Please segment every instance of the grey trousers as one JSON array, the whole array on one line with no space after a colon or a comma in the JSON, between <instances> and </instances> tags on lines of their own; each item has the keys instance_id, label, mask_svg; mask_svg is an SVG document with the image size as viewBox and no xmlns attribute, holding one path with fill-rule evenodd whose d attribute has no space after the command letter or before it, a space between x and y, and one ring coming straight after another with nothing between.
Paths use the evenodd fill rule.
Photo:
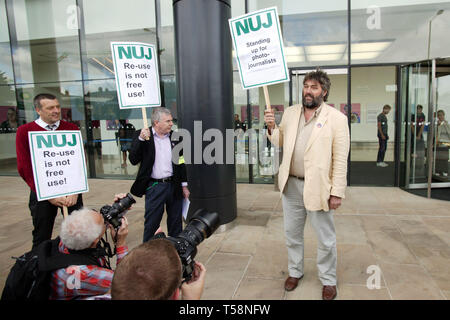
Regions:
<instances>
[{"instance_id":1,"label":"grey trousers","mask_svg":"<svg viewBox=\"0 0 450 320\"><path fill-rule=\"evenodd\" d=\"M284 215L284 223L286 242L288 253L288 266L289 276L298 278L303 275L304 267L304 228L307 216L309 216L311 224L314 229L318 239L317 263L319 278L323 285L336 285L336 269L337 261L336 238L333 216L333 209L327 212L323 211L309 211L304 207L303 196L304 181L294 177L289 177L286 187L282 195L282 199Z\"/></svg>"}]
</instances>

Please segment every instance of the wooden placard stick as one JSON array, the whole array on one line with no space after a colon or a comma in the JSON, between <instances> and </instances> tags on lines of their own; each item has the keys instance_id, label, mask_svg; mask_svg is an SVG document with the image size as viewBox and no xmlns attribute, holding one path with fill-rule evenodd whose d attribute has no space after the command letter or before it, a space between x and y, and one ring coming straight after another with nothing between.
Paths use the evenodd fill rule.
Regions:
<instances>
[{"instance_id":1,"label":"wooden placard stick","mask_svg":"<svg viewBox=\"0 0 450 320\"><path fill-rule=\"evenodd\" d=\"M144 128L148 128L148 121L147 117L146 108L144 107L140 108L142 109L142 113ZM149 140L149 137L146 137L146 140Z\"/></svg>"},{"instance_id":2,"label":"wooden placard stick","mask_svg":"<svg viewBox=\"0 0 450 320\"><path fill-rule=\"evenodd\" d=\"M269 96L268 89L266 85L263 86L263 87L265 99L266 105L266 110L271 111L270 97Z\"/></svg>"},{"instance_id":3,"label":"wooden placard stick","mask_svg":"<svg viewBox=\"0 0 450 320\"><path fill-rule=\"evenodd\" d=\"M68 210L67 206L64 206L62 207L63 211L63 215L64 219L68 216Z\"/></svg>"}]
</instances>

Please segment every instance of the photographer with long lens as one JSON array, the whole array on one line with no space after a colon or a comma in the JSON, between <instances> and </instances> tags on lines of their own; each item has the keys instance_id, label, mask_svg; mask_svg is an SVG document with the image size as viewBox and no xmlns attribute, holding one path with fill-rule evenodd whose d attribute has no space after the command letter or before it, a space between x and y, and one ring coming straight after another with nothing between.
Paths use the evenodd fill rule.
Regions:
<instances>
[{"instance_id":1,"label":"photographer with long lens","mask_svg":"<svg viewBox=\"0 0 450 320\"><path fill-rule=\"evenodd\" d=\"M114 272L109 265L109 259L112 255L108 243L103 240L108 227L115 244L115 252L118 266L129 251L125 241L128 234L128 220L123 216L127 209L135 202L131 195L119 194L115 196L113 206L104 206L100 212L85 208L75 211L63 220L60 233L59 252L70 254L80 254L92 257L92 265L75 265L56 270L52 274L50 299L64 300L83 299L109 292Z\"/></svg>"},{"instance_id":2,"label":"photographer with long lens","mask_svg":"<svg viewBox=\"0 0 450 320\"><path fill-rule=\"evenodd\" d=\"M152 239L133 249L117 268L113 280L111 294L113 300L174 300L178 299L189 300L199 300L203 292L205 282L206 270L202 263L194 261L197 251L197 246L214 232L220 224L217 212L209 212L204 209L198 209L184 230L176 237L166 237L159 229Z\"/></svg>"},{"instance_id":3,"label":"photographer with long lens","mask_svg":"<svg viewBox=\"0 0 450 320\"><path fill-rule=\"evenodd\" d=\"M196 262L191 279L187 282L182 282L182 264L177 252L172 243L166 239L155 239L144 243L133 249L121 263L117 267L111 287L111 296L112 300L199 300L203 292L206 274L206 270L202 263Z\"/></svg>"}]
</instances>

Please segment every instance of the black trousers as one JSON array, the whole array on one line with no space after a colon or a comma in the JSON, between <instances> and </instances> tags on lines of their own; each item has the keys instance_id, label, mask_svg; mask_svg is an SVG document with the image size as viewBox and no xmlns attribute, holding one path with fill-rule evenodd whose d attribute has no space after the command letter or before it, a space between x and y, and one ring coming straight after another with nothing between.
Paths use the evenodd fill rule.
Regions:
<instances>
[{"instance_id":1,"label":"black trousers","mask_svg":"<svg viewBox=\"0 0 450 320\"><path fill-rule=\"evenodd\" d=\"M37 196L34 191L30 191L29 204L29 208L31 213L34 230L32 231L33 241L33 248L41 243L46 240L51 239L54 223L59 207L52 205L48 200L40 201L37 200ZM83 204L82 200L82 196L80 193L78 196L77 203L73 206L69 207L68 210L69 214L73 211L82 208ZM62 207L61 210L62 213Z\"/></svg>"}]
</instances>

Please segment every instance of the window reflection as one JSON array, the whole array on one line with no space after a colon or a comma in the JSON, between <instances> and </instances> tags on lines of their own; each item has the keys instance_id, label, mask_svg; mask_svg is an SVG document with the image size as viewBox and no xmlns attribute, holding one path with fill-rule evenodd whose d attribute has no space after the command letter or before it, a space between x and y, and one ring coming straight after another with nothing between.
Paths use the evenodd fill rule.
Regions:
<instances>
[{"instance_id":1,"label":"window reflection","mask_svg":"<svg viewBox=\"0 0 450 320\"><path fill-rule=\"evenodd\" d=\"M8 84L12 84L14 81L11 57L11 50L9 40L9 31L7 23L6 9L4 0L1 0L0 3L0 85Z\"/></svg>"},{"instance_id":2,"label":"window reflection","mask_svg":"<svg viewBox=\"0 0 450 320\"><path fill-rule=\"evenodd\" d=\"M140 0L133 0L132 7L128 2L104 0L88 1L84 0L83 3L85 30L86 52L83 52L83 58L87 64L87 73L84 79L110 79L114 78L114 69L111 55L110 42L115 41L128 41L148 43L156 45L156 35L155 10L154 1ZM107 14L105 14L105 8L107 8Z\"/></svg>"},{"instance_id":3,"label":"window reflection","mask_svg":"<svg viewBox=\"0 0 450 320\"><path fill-rule=\"evenodd\" d=\"M358 64L371 63L404 62L410 62L428 59L428 44L430 44L430 57L448 56L450 49L450 43L438 40L446 38L450 25L450 3L442 1L438 3L429 4L425 1L416 1L412 3L408 0L397 1L392 4L382 0L371 1L369 6L365 1L351 1L352 44L351 55L352 63ZM430 22L433 18L432 31L430 33ZM442 13L436 16L438 12Z\"/></svg>"},{"instance_id":4,"label":"window reflection","mask_svg":"<svg viewBox=\"0 0 450 320\"><path fill-rule=\"evenodd\" d=\"M72 14L67 9L76 5L74 0L30 1L7 1L11 26L15 32L12 40L14 69L17 83L30 83L81 80L81 69L77 28L68 23Z\"/></svg>"},{"instance_id":5,"label":"window reflection","mask_svg":"<svg viewBox=\"0 0 450 320\"><path fill-rule=\"evenodd\" d=\"M250 12L261 9L273 6L277 7L282 30L287 64L290 67L339 65L348 63L348 54L346 54L348 38L347 0L329 1L321 1L309 2L290 0L286 1L266 0L248 0Z\"/></svg>"}]
</instances>

